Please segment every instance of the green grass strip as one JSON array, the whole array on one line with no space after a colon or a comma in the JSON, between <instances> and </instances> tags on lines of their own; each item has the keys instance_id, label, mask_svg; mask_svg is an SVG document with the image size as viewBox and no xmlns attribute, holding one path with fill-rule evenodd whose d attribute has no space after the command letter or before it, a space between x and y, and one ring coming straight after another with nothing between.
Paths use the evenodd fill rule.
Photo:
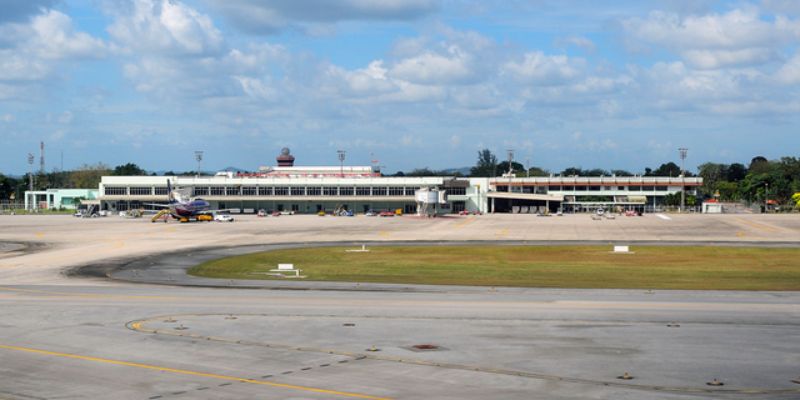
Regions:
<instances>
[{"instance_id":1,"label":"green grass strip","mask_svg":"<svg viewBox=\"0 0 800 400\"><path fill-rule=\"evenodd\" d=\"M566 288L621 288L709 290L756 290L793 291L800 290L800 249L781 248L709 247L634 247L635 254L611 254L609 246L477 246L431 246L371 247L368 253L347 252L341 247L328 247L281 250L238 256L209 261L189 270L189 274L204 277L232 279L281 279L262 274L282 263L292 263L308 277L304 280L388 283Z\"/></svg>"}]
</instances>

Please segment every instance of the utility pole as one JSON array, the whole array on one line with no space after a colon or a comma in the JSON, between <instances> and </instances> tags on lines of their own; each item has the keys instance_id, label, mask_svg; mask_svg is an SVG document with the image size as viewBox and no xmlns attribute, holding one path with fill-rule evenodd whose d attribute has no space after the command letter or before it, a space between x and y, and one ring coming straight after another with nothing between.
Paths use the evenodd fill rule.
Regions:
<instances>
[{"instance_id":1,"label":"utility pole","mask_svg":"<svg viewBox=\"0 0 800 400\"><path fill-rule=\"evenodd\" d=\"M342 150L337 150L338 158L340 162L340 176L343 177L344 177L343 168L343 164L345 159L346 151Z\"/></svg>"},{"instance_id":2,"label":"utility pole","mask_svg":"<svg viewBox=\"0 0 800 400\"><path fill-rule=\"evenodd\" d=\"M32 153L28 153L27 159L30 166L29 170L29 192L33 192L34 188L33 175L33 166L35 158ZM29 210L33 210L33 199L30 201L28 201L28 197L26 194L25 200L29 205Z\"/></svg>"},{"instance_id":3,"label":"utility pole","mask_svg":"<svg viewBox=\"0 0 800 400\"><path fill-rule=\"evenodd\" d=\"M767 213L768 213L768 207L769 203L768 196L768 190L769 184L767 183L765 183L765 207L764 212Z\"/></svg>"},{"instance_id":4,"label":"utility pole","mask_svg":"<svg viewBox=\"0 0 800 400\"><path fill-rule=\"evenodd\" d=\"M530 175L530 167L531 169L530 162L530 158L526 159L526 175L529 179Z\"/></svg>"},{"instance_id":5,"label":"utility pole","mask_svg":"<svg viewBox=\"0 0 800 400\"><path fill-rule=\"evenodd\" d=\"M509 149L507 150L508 158L508 173L510 176L513 172L513 168L512 164L514 155L514 151L513 149Z\"/></svg>"},{"instance_id":6,"label":"utility pole","mask_svg":"<svg viewBox=\"0 0 800 400\"><path fill-rule=\"evenodd\" d=\"M43 174L45 173L45 145L43 141L41 141L40 144L40 173Z\"/></svg>"},{"instance_id":7,"label":"utility pole","mask_svg":"<svg viewBox=\"0 0 800 400\"><path fill-rule=\"evenodd\" d=\"M687 156L688 148L682 148L684 147L678 149L681 160L681 184L682 182L681 191L681 202L679 212L684 212L685 202L685 160Z\"/></svg>"},{"instance_id":8,"label":"utility pole","mask_svg":"<svg viewBox=\"0 0 800 400\"><path fill-rule=\"evenodd\" d=\"M201 173L201 169L203 157L203 151L195 151L194 154L195 154L195 158L197 162L197 169L196 176L200 175Z\"/></svg>"}]
</instances>

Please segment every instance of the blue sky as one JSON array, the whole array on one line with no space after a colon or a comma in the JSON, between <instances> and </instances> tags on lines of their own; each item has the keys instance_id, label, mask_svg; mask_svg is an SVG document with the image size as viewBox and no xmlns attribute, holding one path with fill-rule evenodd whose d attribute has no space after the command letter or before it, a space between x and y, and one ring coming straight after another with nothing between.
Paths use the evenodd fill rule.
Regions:
<instances>
[{"instance_id":1,"label":"blue sky","mask_svg":"<svg viewBox=\"0 0 800 400\"><path fill-rule=\"evenodd\" d=\"M689 147L689 168L706 161L747 163L753 156L797 156L800 145L800 2L785 0L741 1L596 1L322 0L150 0L0 1L0 172L18 174L27 171L26 154L38 154L39 141L46 142L47 168L69 168L101 162L113 166L132 161L149 170L193 170L195 149L205 151L204 169L272 165L281 147L290 147L299 164L316 165L338 164L336 149L347 150L347 164L364 165L375 159L388 171L473 166L478 149L489 148L503 158L507 149L514 149L517 160L557 171L570 166L641 171L678 158L677 147Z\"/></svg>"}]
</instances>

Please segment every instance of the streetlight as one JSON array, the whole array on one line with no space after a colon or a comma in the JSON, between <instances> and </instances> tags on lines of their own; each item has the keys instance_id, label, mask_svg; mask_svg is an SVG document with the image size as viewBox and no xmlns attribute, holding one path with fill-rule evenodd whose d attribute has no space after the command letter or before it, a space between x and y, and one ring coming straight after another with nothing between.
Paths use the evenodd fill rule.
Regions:
<instances>
[{"instance_id":1,"label":"streetlight","mask_svg":"<svg viewBox=\"0 0 800 400\"><path fill-rule=\"evenodd\" d=\"M682 185L681 190L681 202L679 212L683 212L685 205L685 167L684 169L685 160L687 156L688 148L682 148L684 147L678 149L680 154L681 162L681 181Z\"/></svg>"},{"instance_id":2,"label":"streetlight","mask_svg":"<svg viewBox=\"0 0 800 400\"><path fill-rule=\"evenodd\" d=\"M195 151L194 154L195 154L195 158L197 162L197 171L196 175L200 175L201 173L201 168L203 157L203 151Z\"/></svg>"},{"instance_id":3,"label":"streetlight","mask_svg":"<svg viewBox=\"0 0 800 400\"><path fill-rule=\"evenodd\" d=\"M32 153L28 153L28 155L27 160L30 166L29 179L29 192L33 192L34 188L33 181L33 165L35 158L33 154ZM29 203L28 201L30 210L34 209L33 208L33 200L35 199L35 195L31 193L32 198L30 202ZM28 199L27 195L26 194L26 203Z\"/></svg>"},{"instance_id":4,"label":"streetlight","mask_svg":"<svg viewBox=\"0 0 800 400\"><path fill-rule=\"evenodd\" d=\"M343 168L343 164L345 159L346 153L346 151L342 150L337 150L338 156L338 158L340 162L340 173L341 177L344 177Z\"/></svg>"}]
</instances>

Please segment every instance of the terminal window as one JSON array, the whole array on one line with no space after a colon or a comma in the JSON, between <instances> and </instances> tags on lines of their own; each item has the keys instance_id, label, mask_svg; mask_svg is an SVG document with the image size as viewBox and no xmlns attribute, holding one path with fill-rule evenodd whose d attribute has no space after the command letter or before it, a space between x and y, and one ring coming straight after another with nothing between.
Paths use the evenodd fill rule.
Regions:
<instances>
[{"instance_id":1,"label":"terminal window","mask_svg":"<svg viewBox=\"0 0 800 400\"><path fill-rule=\"evenodd\" d=\"M242 195L245 196L255 196L257 193L257 188L255 187L242 187Z\"/></svg>"},{"instance_id":2,"label":"terminal window","mask_svg":"<svg viewBox=\"0 0 800 400\"><path fill-rule=\"evenodd\" d=\"M419 190L419 187L406 187L405 190L405 195L408 196L414 196L416 191Z\"/></svg>"},{"instance_id":3,"label":"terminal window","mask_svg":"<svg viewBox=\"0 0 800 400\"><path fill-rule=\"evenodd\" d=\"M667 186L656 186L656 191L667 191Z\"/></svg>"},{"instance_id":4,"label":"terminal window","mask_svg":"<svg viewBox=\"0 0 800 400\"><path fill-rule=\"evenodd\" d=\"M261 196L271 196L273 192L273 188L271 187L259 187L258 190L258 194Z\"/></svg>"},{"instance_id":5,"label":"terminal window","mask_svg":"<svg viewBox=\"0 0 800 400\"><path fill-rule=\"evenodd\" d=\"M309 196L320 196L321 194L321 187L307 187L306 190L306 195Z\"/></svg>"},{"instance_id":6,"label":"terminal window","mask_svg":"<svg viewBox=\"0 0 800 400\"><path fill-rule=\"evenodd\" d=\"M168 193L168 191L166 187L155 187L154 192L155 190L155 195L167 195ZM202 193L205 194L207 193Z\"/></svg>"},{"instance_id":7,"label":"terminal window","mask_svg":"<svg viewBox=\"0 0 800 400\"><path fill-rule=\"evenodd\" d=\"M105 187L104 191L106 196L107 195L127 195L127 188L125 187Z\"/></svg>"},{"instance_id":8,"label":"terminal window","mask_svg":"<svg viewBox=\"0 0 800 400\"><path fill-rule=\"evenodd\" d=\"M323 190L323 195L326 196L334 196L338 195L338 188L336 187L324 187Z\"/></svg>"},{"instance_id":9,"label":"terminal window","mask_svg":"<svg viewBox=\"0 0 800 400\"><path fill-rule=\"evenodd\" d=\"M153 190L149 187L131 187L130 190L130 195L151 195Z\"/></svg>"},{"instance_id":10,"label":"terminal window","mask_svg":"<svg viewBox=\"0 0 800 400\"><path fill-rule=\"evenodd\" d=\"M275 196L287 196L289 192L289 188L287 187L276 187L275 186L274 191Z\"/></svg>"},{"instance_id":11,"label":"terminal window","mask_svg":"<svg viewBox=\"0 0 800 400\"><path fill-rule=\"evenodd\" d=\"M350 196L354 195L354 188L352 187L340 187L339 190L339 194L342 196Z\"/></svg>"},{"instance_id":12,"label":"terminal window","mask_svg":"<svg viewBox=\"0 0 800 400\"><path fill-rule=\"evenodd\" d=\"M217 196L224 195L225 193L225 188L223 187L211 187L210 190L211 195L215 195Z\"/></svg>"},{"instance_id":13,"label":"terminal window","mask_svg":"<svg viewBox=\"0 0 800 400\"><path fill-rule=\"evenodd\" d=\"M466 188L464 187L452 187L450 188L446 188L446 192L450 195L466 195Z\"/></svg>"},{"instance_id":14,"label":"terminal window","mask_svg":"<svg viewBox=\"0 0 800 400\"><path fill-rule=\"evenodd\" d=\"M291 187L290 192L292 196L304 196L305 194L305 187ZM297 210L292 210L295 211Z\"/></svg>"},{"instance_id":15,"label":"terminal window","mask_svg":"<svg viewBox=\"0 0 800 400\"><path fill-rule=\"evenodd\" d=\"M193 196L197 196L208 195L209 193L209 188L207 187L194 187L193 190ZM163 195L167 194L167 188L156 187L155 190L155 194L158 195Z\"/></svg>"},{"instance_id":16,"label":"terminal window","mask_svg":"<svg viewBox=\"0 0 800 400\"><path fill-rule=\"evenodd\" d=\"M240 194L240 188L238 187L227 187L226 190L226 195L231 196L236 196Z\"/></svg>"},{"instance_id":17,"label":"terminal window","mask_svg":"<svg viewBox=\"0 0 800 400\"><path fill-rule=\"evenodd\" d=\"M388 192L390 196L403 196L404 192L404 191L402 187L389 187Z\"/></svg>"},{"instance_id":18,"label":"terminal window","mask_svg":"<svg viewBox=\"0 0 800 400\"><path fill-rule=\"evenodd\" d=\"M375 196L386 196L387 194L387 188L385 187L376 187L372 188L372 195Z\"/></svg>"},{"instance_id":19,"label":"terminal window","mask_svg":"<svg viewBox=\"0 0 800 400\"><path fill-rule=\"evenodd\" d=\"M356 187L356 195L359 196L370 196L371 194L371 188L369 187Z\"/></svg>"}]
</instances>

